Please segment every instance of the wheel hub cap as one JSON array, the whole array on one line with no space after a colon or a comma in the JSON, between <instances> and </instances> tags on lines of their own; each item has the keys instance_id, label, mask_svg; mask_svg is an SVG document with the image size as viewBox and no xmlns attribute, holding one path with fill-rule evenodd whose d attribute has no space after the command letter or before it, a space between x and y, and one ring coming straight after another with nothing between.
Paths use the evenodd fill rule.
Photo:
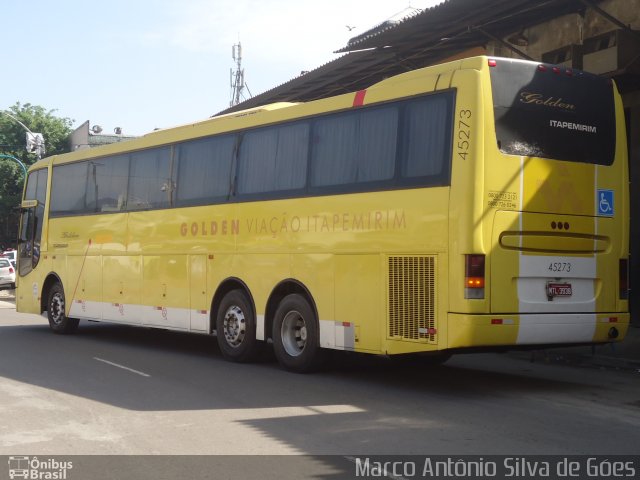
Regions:
<instances>
[{"instance_id":1,"label":"wheel hub cap","mask_svg":"<svg viewBox=\"0 0 640 480\"><path fill-rule=\"evenodd\" d=\"M62 296L58 293L52 297L50 308L51 312L51 318L55 324L59 324L63 320L64 316L64 300Z\"/></svg>"},{"instance_id":2,"label":"wheel hub cap","mask_svg":"<svg viewBox=\"0 0 640 480\"><path fill-rule=\"evenodd\" d=\"M229 345L235 348L241 345L244 339L246 330L246 320L243 311L237 306L232 306L226 311L223 324L223 331L225 339Z\"/></svg>"},{"instance_id":3,"label":"wheel hub cap","mask_svg":"<svg viewBox=\"0 0 640 480\"><path fill-rule=\"evenodd\" d=\"M307 340L307 330L304 318L298 311L290 311L285 316L283 320L281 332L282 344L287 354L294 357L301 355L305 348Z\"/></svg>"}]
</instances>

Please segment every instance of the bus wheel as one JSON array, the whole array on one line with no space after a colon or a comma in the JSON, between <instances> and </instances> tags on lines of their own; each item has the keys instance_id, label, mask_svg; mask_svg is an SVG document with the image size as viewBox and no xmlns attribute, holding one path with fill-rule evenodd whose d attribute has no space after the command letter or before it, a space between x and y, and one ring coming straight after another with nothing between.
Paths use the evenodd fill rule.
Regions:
<instances>
[{"instance_id":1,"label":"bus wheel","mask_svg":"<svg viewBox=\"0 0 640 480\"><path fill-rule=\"evenodd\" d=\"M223 297L218 310L216 322L217 342L224 357L230 361L239 362L249 362L255 359L259 351L259 346L256 337L256 322L250 302L246 294L241 290L232 290Z\"/></svg>"},{"instance_id":2,"label":"bus wheel","mask_svg":"<svg viewBox=\"0 0 640 480\"><path fill-rule=\"evenodd\" d=\"M281 301L276 311L273 326L273 334L274 352L279 363L288 370L301 373L312 371L319 367L324 357L319 340L319 326L313 309L307 300L300 294L290 294Z\"/></svg>"},{"instance_id":3,"label":"bus wheel","mask_svg":"<svg viewBox=\"0 0 640 480\"><path fill-rule=\"evenodd\" d=\"M60 283L55 283L48 292L48 304L47 314L50 327L54 333L62 334L73 333L77 328L80 320L67 317L65 311L66 304L64 290Z\"/></svg>"}]
</instances>

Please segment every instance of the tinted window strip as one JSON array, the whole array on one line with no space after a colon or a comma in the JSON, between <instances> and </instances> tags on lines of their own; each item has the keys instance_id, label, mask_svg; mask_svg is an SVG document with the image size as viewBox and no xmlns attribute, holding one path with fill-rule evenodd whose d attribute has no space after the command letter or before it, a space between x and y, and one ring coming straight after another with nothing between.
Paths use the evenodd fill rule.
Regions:
<instances>
[{"instance_id":1,"label":"tinted window strip","mask_svg":"<svg viewBox=\"0 0 640 480\"><path fill-rule=\"evenodd\" d=\"M171 147L171 180L171 198L169 206L131 209L127 207L123 210L99 212L89 211L86 205L86 188L89 188L89 177L85 189L84 210L50 210L50 217L105 214L178 208L269 200L300 198L370 192L445 186L450 186L455 90L433 93L403 100L374 105L353 110L329 113L310 118L285 122L277 124L185 141L170 145L165 145L148 149L149 153ZM311 162L311 154L316 121L324 118L342 115L358 115L378 109L388 108L397 105L398 113L394 174L390 179L366 182L355 182L335 185L311 186L312 167ZM248 131L276 129L304 123L309 125L309 137L306 152L306 182L303 188L289 190L271 191L237 194L238 157L241 146L243 134ZM179 200L180 147L230 136L236 138L232 156L228 195L216 196L194 199ZM405 138L407 134L407 126L405 120L407 108L414 103L436 101L443 98L446 103L446 115L441 120L444 130L444 135L436 140L443 143L442 169L438 174L413 177L402 177L402 162L408 154ZM91 161L107 161L111 158L127 156L129 160L129 176L131 168L130 157L142 151L130 152L130 153L98 158ZM82 161L53 167L54 172L60 168L70 165L88 163L89 161ZM51 202L53 207L55 201L52 194ZM125 206L129 202L126 197Z\"/></svg>"}]
</instances>

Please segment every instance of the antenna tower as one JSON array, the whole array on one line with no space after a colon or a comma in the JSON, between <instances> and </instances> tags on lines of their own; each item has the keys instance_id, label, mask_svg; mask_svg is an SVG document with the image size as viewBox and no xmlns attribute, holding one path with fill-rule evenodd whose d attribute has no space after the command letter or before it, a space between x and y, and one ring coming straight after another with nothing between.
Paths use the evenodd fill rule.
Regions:
<instances>
[{"instance_id":1,"label":"antenna tower","mask_svg":"<svg viewBox=\"0 0 640 480\"><path fill-rule=\"evenodd\" d=\"M240 41L238 43L232 46L232 57L236 64L236 69L230 69L231 98L230 105L232 107L238 104L243 100L246 99L244 92L246 88L250 98L252 96L248 86L245 81L244 76L244 70L241 65L242 59L242 49Z\"/></svg>"}]
</instances>

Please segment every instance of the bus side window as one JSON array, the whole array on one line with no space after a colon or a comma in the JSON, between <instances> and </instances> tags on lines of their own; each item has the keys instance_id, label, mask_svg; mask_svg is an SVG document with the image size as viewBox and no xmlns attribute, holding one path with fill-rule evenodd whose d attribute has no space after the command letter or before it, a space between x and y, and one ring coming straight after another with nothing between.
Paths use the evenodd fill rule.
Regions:
<instances>
[{"instance_id":1,"label":"bus side window","mask_svg":"<svg viewBox=\"0 0 640 480\"><path fill-rule=\"evenodd\" d=\"M90 181L92 188L95 183L94 178L98 171L94 167L95 161L90 162L84 161L80 162L61 165L53 167L53 173L50 200L50 216L55 216L84 213L87 212L87 203L91 197L87 191L88 183L88 176L92 177Z\"/></svg>"},{"instance_id":2,"label":"bus side window","mask_svg":"<svg viewBox=\"0 0 640 480\"><path fill-rule=\"evenodd\" d=\"M406 178L419 177L432 177L440 175L445 167L450 156L449 150L451 123L447 120L450 115L451 108L447 97L438 95L425 98L407 105L404 122L405 126L405 134L404 143L405 153L402 166L402 176Z\"/></svg>"},{"instance_id":3,"label":"bus side window","mask_svg":"<svg viewBox=\"0 0 640 480\"><path fill-rule=\"evenodd\" d=\"M343 185L351 185L377 181L387 181L393 179L395 166L398 123L398 108L393 106L326 116L317 120L314 124L311 164L311 187L329 187Z\"/></svg>"},{"instance_id":4,"label":"bus side window","mask_svg":"<svg viewBox=\"0 0 640 480\"><path fill-rule=\"evenodd\" d=\"M122 155L90 161L88 180L88 185L86 191L86 206L89 212L116 212L124 210L126 206L126 198L129 175L129 155Z\"/></svg>"},{"instance_id":5,"label":"bus side window","mask_svg":"<svg viewBox=\"0 0 640 480\"><path fill-rule=\"evenodd\" d=\"M305 122L285 126L265 128L248 132L244 136L239 152L238 169L238 194L252 194L301 189L305 187L309 136L309 124Z\"/></svg>"},{"instance_id":6,"label":"bus side window","mask_svg":"<svg viewBox=\"0 0 640 480\"><path fill-rule=\"evenodd\" d=\"M198 205L226 202L230 194L230 184L233 154L236 143L236 135L225 135L221 136L186 142L178 145L176 157L178 161L176 180L177 187L176 202L177 206Z\"/></svg>"},{"instance_id":7,"label":"bus side window","mask_svg":"<svg viewBox=\"0 0 640 480\"><path fill-rule=\"evenodd\" d=\"M131 154L131 162L127 201L127 210L140 210L152 208L166 208L170 206L171 191L170 186L170 167L171 149L166 147L140 151Z\"/></svg>"}]
</instances>

